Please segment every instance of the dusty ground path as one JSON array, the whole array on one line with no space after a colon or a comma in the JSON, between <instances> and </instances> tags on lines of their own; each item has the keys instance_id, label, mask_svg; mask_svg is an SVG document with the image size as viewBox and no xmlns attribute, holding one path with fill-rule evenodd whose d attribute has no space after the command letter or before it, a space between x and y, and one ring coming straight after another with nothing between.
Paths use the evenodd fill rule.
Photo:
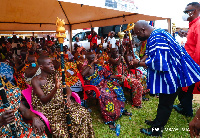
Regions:
<instances>
[{"instance_id":1,"label":"dusty ground path","mask_svg":"<svg viewBox=\"0 0 200 138\"><path fill-rule=\"evenodd\" d=\"M195 103L199 103L200 105L200 94L193 94L193 100L194 98L193 102Z\"/></svg>"}]
</instances>

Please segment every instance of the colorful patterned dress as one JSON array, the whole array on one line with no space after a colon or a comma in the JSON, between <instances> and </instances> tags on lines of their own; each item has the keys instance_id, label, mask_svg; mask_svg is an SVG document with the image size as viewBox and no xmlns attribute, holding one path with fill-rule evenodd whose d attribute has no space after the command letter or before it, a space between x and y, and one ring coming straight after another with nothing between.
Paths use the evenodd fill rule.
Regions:
<instances>
[{"instance_id":1,"label":"colorful patterned dress","mask_svg":"<svg viewBox=\"0 0 200 138\"><path fill-rule=\"evenodd\" d=\"M66 114L65 105L63 100L63 96L62 89L58 89L51 101L44 105L40 100L34 92L32 96L33 98L32 104L35 110L36 110L43 113L47 118L49 120L51 129L52 129L53 137L58 138L68 138L69 136L67 128L67 122L66 118L67 118ZM92 120L89 113L86 109L76 102L72 100L72 102L69 108L71 118L72 126L72 134L74 138L78 138L82 137L87 138L93 138L94 136L94 132L92 126ZM43 91L45 95L49 94L51 91L55 86L54 78L55 74L50 74L47 79L47 83L42 86L41 88Z\"/></svg>"},{"instance_id":2,"label":"colorful patterned dress","mask_svg":"<svg viewBox=\"0 0 200 138\"><path fill-rule=\"evenodd\" d=\"M17 82L16 82L18 87L22 90L26 89L27 87L26 82L24 77L21 77L24 75L25 71L29 66L31 64L25 64L25 66L19 71L18 72L16 68L14 68L15 72L14 75L16 76Z\"/></svg>"},{"instance_id":3,"label":"colorful patterned dress","mask_svg":"<svg viewBox=\"0 0 200 138\"><path fill-rule=\"evenodd\" d=\"M0 62L0 74L1 76L5 76L8 80L9 81L13 84L14 78L13 77L14 71L13 67L9 66L11 65L6 64L6 62Z\"/></svg>"},{"instance_id":4,"label":"colorful patterned dress","mask_svg":"<svg viewBox=\"0 0 200 138\"><path fill-rule=\"evenodd\" d=\"M14 109L15 111L15 125L17 130L17 134L18 138L45 138L48 137L44 134L43 136L36 135L32 130L32 126L29 124L27 124L23 121L22 116L18 110L20 106L21 92L21 91L18 87L10 89L5 89L6 91L7 97L11 107L11 109ZM3 138L12 138L12 132L10 128L9 124L5 126L2 126L0 129L0 137ZM1 95L0 98L0 117L5 110L5 107L2 101Z\"/></svg>"},{"instance_id":5,"label":"colorful patterned dress","mask_svg":"<svg viewBox=\"0 0 200 138\"><path fill-rule=\"evenodd\" d=\"M109 59L109 58L108 54L105 52L103 52L103 55L99 57L98 61L99 59L99 64L103 66L103 67L107 66L106 62L107 63Z\"/></svg>"},{"instance_id":6,"label":"colorful patterned dress","mask_svg":"<svg viewBox=\"0 0 200 138\"><path fill-rule=\"evenodd\" d=\"M132 96L132 100L133 106L141 106L142 102L142 98L143 88L141 82L137 79L136 79L134 74L128 71L128 67L125 61L123 63L123 74L126 78L125 79L129 82L127 83L131 86ZM122 63L121 63L117 66L110 65L111 70L114 75L122 75ZM119 58L115 59L118 60L118 59Z\"/></svg>"},{"instance_id":7,"label":"colorful patterned dress","mask_svg":"<svg viewBox=\"0 0 200 138\"><path fill-rule=\"evenodd\" d=\"M119 118L122 114L124 111L124 103L126 99L125 99L124 95L123 90L117 81L118 80L112 79L114 80L109 79L111 73L100 65L96 63L95 67L95 71L92 75L88 76L85 77L85 84L88 85L93 85L97 87L99 89L100 93L99 101L101 110L101 113L106 124L113 122ZM93 91L87 91L88 96L92 97L91 96L93 93ZM94 94L93 96L95 96Z\"/></svg>"},{"instance_id":8,"label":"colorful patterned dress","mask_svg":"<svg viewBox=\"0 0 200 138\"><path fill-rule=\"evenodd\" d=\"M66 85L70 87L73 92L77 92L82 91L82 87L81 82L77 75L75 74L79 73L79 70L77 68L77 64L74 62L65 62L64 66L65 74L66 78L65 76ZM75 73L70 75L72 76L68 77L67 78L67 73L68 73L72 72L67 70L71 70L69 69L73 69L73 73ZM59 68L60 74L61 75L62 75L61 68L61 67Z\"/></svg>"},{"instance_id":9,"label":"colorful patterned dress","mask_svg":"<svg viewBox=\"0 0 200 138\"><path fill-rule=\"evenodd\" d=\"M143 87L143 95L151 91L149 90L151 89L147 89L147 82L146 84L147 80L147 69L146 69L143 67L139 67L136 69L140 69L138 70L142 71L143 74L139 75L138 74L138 79L139 79ZM137 54L135 54L135 58L139 60L140 60L140 59Z\"/></svg>"}]
</instances>

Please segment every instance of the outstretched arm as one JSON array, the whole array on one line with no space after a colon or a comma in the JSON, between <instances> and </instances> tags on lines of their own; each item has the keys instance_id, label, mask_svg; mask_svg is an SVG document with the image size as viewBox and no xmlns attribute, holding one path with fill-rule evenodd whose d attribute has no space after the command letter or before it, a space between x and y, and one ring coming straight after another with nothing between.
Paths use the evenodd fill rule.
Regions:
<instances>
[{"instance_id":1,"label":"outstretched arm","mask_svg":"<svg viewBox=\"0 0 200 138\"><path fill-rule=\"evenodd\" d=\"M141 62L145 62L145 61L148 57L146 54L141 60Z\"/></svg>"}]
</instances>

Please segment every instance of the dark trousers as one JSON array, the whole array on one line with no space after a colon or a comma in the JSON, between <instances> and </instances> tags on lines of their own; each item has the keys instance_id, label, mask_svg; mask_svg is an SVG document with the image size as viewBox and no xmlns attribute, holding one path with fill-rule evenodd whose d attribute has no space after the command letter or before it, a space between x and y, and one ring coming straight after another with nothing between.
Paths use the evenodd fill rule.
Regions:
<instances>
[{"instance_id":1,"label":"dark trousers","mask_svg":"<svg viewBox=\"0 0 200 138\"><path fill-rule=\"evenodd\" d=\"M159 103L158 105L156 118L154 120L154 125L153 123L152 127L164 127L166 125L169 118L171 114L174 102L178 94L178 92L177 92L173 94L164 94L160 93L159 96Z\"/></svg>"},{"instance_id":2,"label":"dark trousers","mask_svg":"<svg viewBox=\"0 0 200 138\"><path fill-rule=\"evenodd\" d=\"M187 92L186 92L181 89L179 89L180 91L178 95L178 98L180 102L181 106L182 109L183 107L183 112L184 114L189 116L193 116L193 112L192 105L193 93L192 95L195 85L195 83L190 86L189 87Z\"/></svg>"},{"instance_id":3,"label":"dark trousers","mask_svg":"<svg viewBox=\"0 0 200 138\"><path fill-rule=\"evenodd\" d=\"M12 48L13 51L16 55L17 53L17 48Z\"/></svg>"}]
</instances>

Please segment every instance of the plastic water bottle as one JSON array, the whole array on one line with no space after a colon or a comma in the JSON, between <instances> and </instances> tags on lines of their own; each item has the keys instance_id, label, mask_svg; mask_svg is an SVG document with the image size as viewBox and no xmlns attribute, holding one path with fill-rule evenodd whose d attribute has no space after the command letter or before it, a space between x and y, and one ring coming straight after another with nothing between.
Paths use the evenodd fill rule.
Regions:
<instances>
[{"instance_id":1,"label":"plastic water bottle","mask_svg":"<svg viewBox=\"0 0 200 138\"><path fill-rule=\"evenodd\" d=\"M116 135L119 136L120 134L120 128L121 128L120 124L117 124L116 127Z\"/></svg>"}]
</instances>

